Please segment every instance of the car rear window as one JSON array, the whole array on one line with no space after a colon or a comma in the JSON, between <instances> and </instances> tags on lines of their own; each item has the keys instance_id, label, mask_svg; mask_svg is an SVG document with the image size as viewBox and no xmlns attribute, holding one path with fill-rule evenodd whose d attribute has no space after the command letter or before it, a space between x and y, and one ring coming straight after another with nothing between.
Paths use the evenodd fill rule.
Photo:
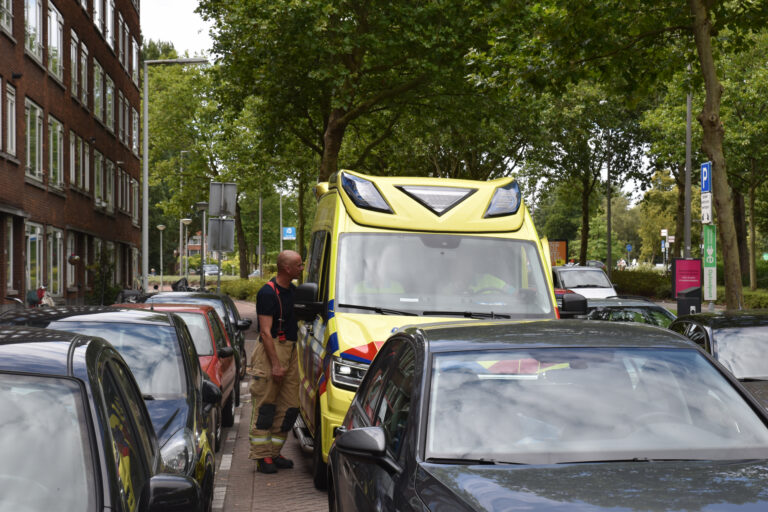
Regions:
<instances>
[{"instance_id":1,"label":"car rear window","mask_svg":"<svg viewBox=\"0 0 768 512\"><path fill-rule=\"evenodd\" d=\"M187 326L194 343L199 356L204 356L213 355L213 348L209 327L204 315L199 313L176 312L177 315L182 318Z\"/></svg>"},{"instance_id":2,"label":"car rear window","mask_svg":"<svg viewBox=\"0 0 768 512\"><path fill-rule=\"evenodd\" d=\"M0 510L64 510L73 512L95 510L95 492L91 450L83 406L82 390L77 383L69 379L29 376L0 373L0 453L3 457L0 472Z\"/></svg>"}]
</instances>

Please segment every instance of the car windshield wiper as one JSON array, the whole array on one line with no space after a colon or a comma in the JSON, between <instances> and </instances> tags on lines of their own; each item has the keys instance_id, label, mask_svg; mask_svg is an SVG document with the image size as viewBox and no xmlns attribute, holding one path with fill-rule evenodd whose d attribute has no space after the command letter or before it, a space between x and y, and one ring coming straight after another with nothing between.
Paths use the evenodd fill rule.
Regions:
<instances>
[{"instance_id":1,"label":"car windshield wiper","mask_svg":"<svg viewBox=\"0 0 768 512\"><path fill-rule=\"evenodd\" d=\"M371 306L348 304L338 304L337 307L338 307L367 310L372 311L381 314L413 316L418 316L418 313L416 313L392 309Z\"/></svg>"},{"instance_id":2,"label":"car windshield wiper","mask_svg":"<svg viewBox=\"0 0 768 512\"><path fill-rule=\"evenodd\" d=\"M742 382L753 382L768 381L768 376L763 377L757 376L753 377L749 377L739 378L738 380Z\"/></svg>"},{"instance_id":3,"label":"car windshield wiper","mask_svg":"<svg viewBox=\"0 0 768 512\"><path fill-rule=\"evenodd\" d=\"M597 284L581 284L573 286L569 286L566 288L608 288L608 286L601 285Z\"/></svg>"},{"instance_id":4,"label":"car windshield wiper","mask_svg":"<svg viewBox=\"0 0 768 512\"><path fill-rule=\"evenodd\" d=\"M462 316L468 318L490 318L492 319L499 318L510 319L510 314L501 314L492 312L488 313L483 312L459 311L424 311L423 316Z\"/></svg>"},{"instance_id":5,"label":"car windshield wiper","mask_svg":"<svg viewBox=\"0 0 768 512\"><path fill-rule=\"evenodd\" d=\"M515 462L500 461L493 459L489 459L481 458L477 459L467 458L453 458L431 457L425 460L430 463L445 464L470 465L485 465L508 464L523 464L525 463Z\"/></svg>"},{"instance_id":6,"label":"car windshield wiper","mask_svg":"<svg viewBox=\"0 0 768 512\"><path fill-rule=\"evenodd\" d=\"M142 398L145 400L155 400L154 396L149 394L142 394Z\"/></svg>"}]
</instances>

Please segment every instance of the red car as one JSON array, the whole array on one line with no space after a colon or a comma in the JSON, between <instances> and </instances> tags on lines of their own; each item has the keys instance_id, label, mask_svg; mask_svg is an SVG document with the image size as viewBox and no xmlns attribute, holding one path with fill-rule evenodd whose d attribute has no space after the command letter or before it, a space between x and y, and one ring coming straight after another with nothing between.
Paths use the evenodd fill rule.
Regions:
<instances>
[{"instance_id":1,"label":"red car","mask_svg":"<svg viewBox=\"0 0 768 512\"><path fill-rule=\"evenodd\" d=\"M216 311L212 306L197 304L166 304L126 303L115 306L145 309L176 313L185 321L194 342L201 368L221 390L221 401L212 413L211 425L215 425L215 440L214 444L216 451L220 450L222 439L222 426L229 427L234 425L235 403L234 391L239 382L234 357L234 350L227 335L224 324Z\"/></svg>"}]
</instances>

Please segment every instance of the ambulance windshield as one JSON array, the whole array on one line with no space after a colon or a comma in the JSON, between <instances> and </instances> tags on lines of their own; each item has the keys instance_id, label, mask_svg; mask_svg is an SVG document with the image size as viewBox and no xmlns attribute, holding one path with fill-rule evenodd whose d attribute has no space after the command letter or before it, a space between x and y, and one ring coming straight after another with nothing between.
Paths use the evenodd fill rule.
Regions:
<instances>
[{"instance_id":1,"label":"ambulance windshield","mask_svg":"<svg viewBox=\"0 0 768 512\"><path fill-rule=\"evenodd\" d=\"M542 262L533 242L506 238L446 234L382 233L350 233L340 236L339 251L337 294L337 311L375 314L393 312L432 316L464 316L472 318L553 318L555 314Z\"/></svg>"}]
</instances>

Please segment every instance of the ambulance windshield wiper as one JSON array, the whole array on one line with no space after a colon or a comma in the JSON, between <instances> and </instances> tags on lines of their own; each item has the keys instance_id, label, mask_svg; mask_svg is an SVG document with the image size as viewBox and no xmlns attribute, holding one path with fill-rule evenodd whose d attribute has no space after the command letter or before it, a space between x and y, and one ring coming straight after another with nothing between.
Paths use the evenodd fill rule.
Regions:
<instances>
[{"instance_id":1,"label":"ambulance windshield wiper","mask_svg":"<svg viewBox=\"0 0 768 512\"><path fill-rule=\"evenodd\" d=\"M385 315L395 315L414 316L418 316L418 314L413 312L403 311L392 309L371 306L348 304L338 304L337 307L359 309L373 311L380 314Z\"/></svg>"},{"instance_id":2,"label":"ambulance windshield wiper","mask_svg":"<svg viewBox=\"0 0 768 512\"><path fill-rule=\"evenodd\" d=\"M509 319L511 315L505 314L501 314L492 312L488 313L483 312L459 311L424 311L423 316L462 316L468 318L492 318L490 319L500 318Z\"/></svg>"}]
</instances>

